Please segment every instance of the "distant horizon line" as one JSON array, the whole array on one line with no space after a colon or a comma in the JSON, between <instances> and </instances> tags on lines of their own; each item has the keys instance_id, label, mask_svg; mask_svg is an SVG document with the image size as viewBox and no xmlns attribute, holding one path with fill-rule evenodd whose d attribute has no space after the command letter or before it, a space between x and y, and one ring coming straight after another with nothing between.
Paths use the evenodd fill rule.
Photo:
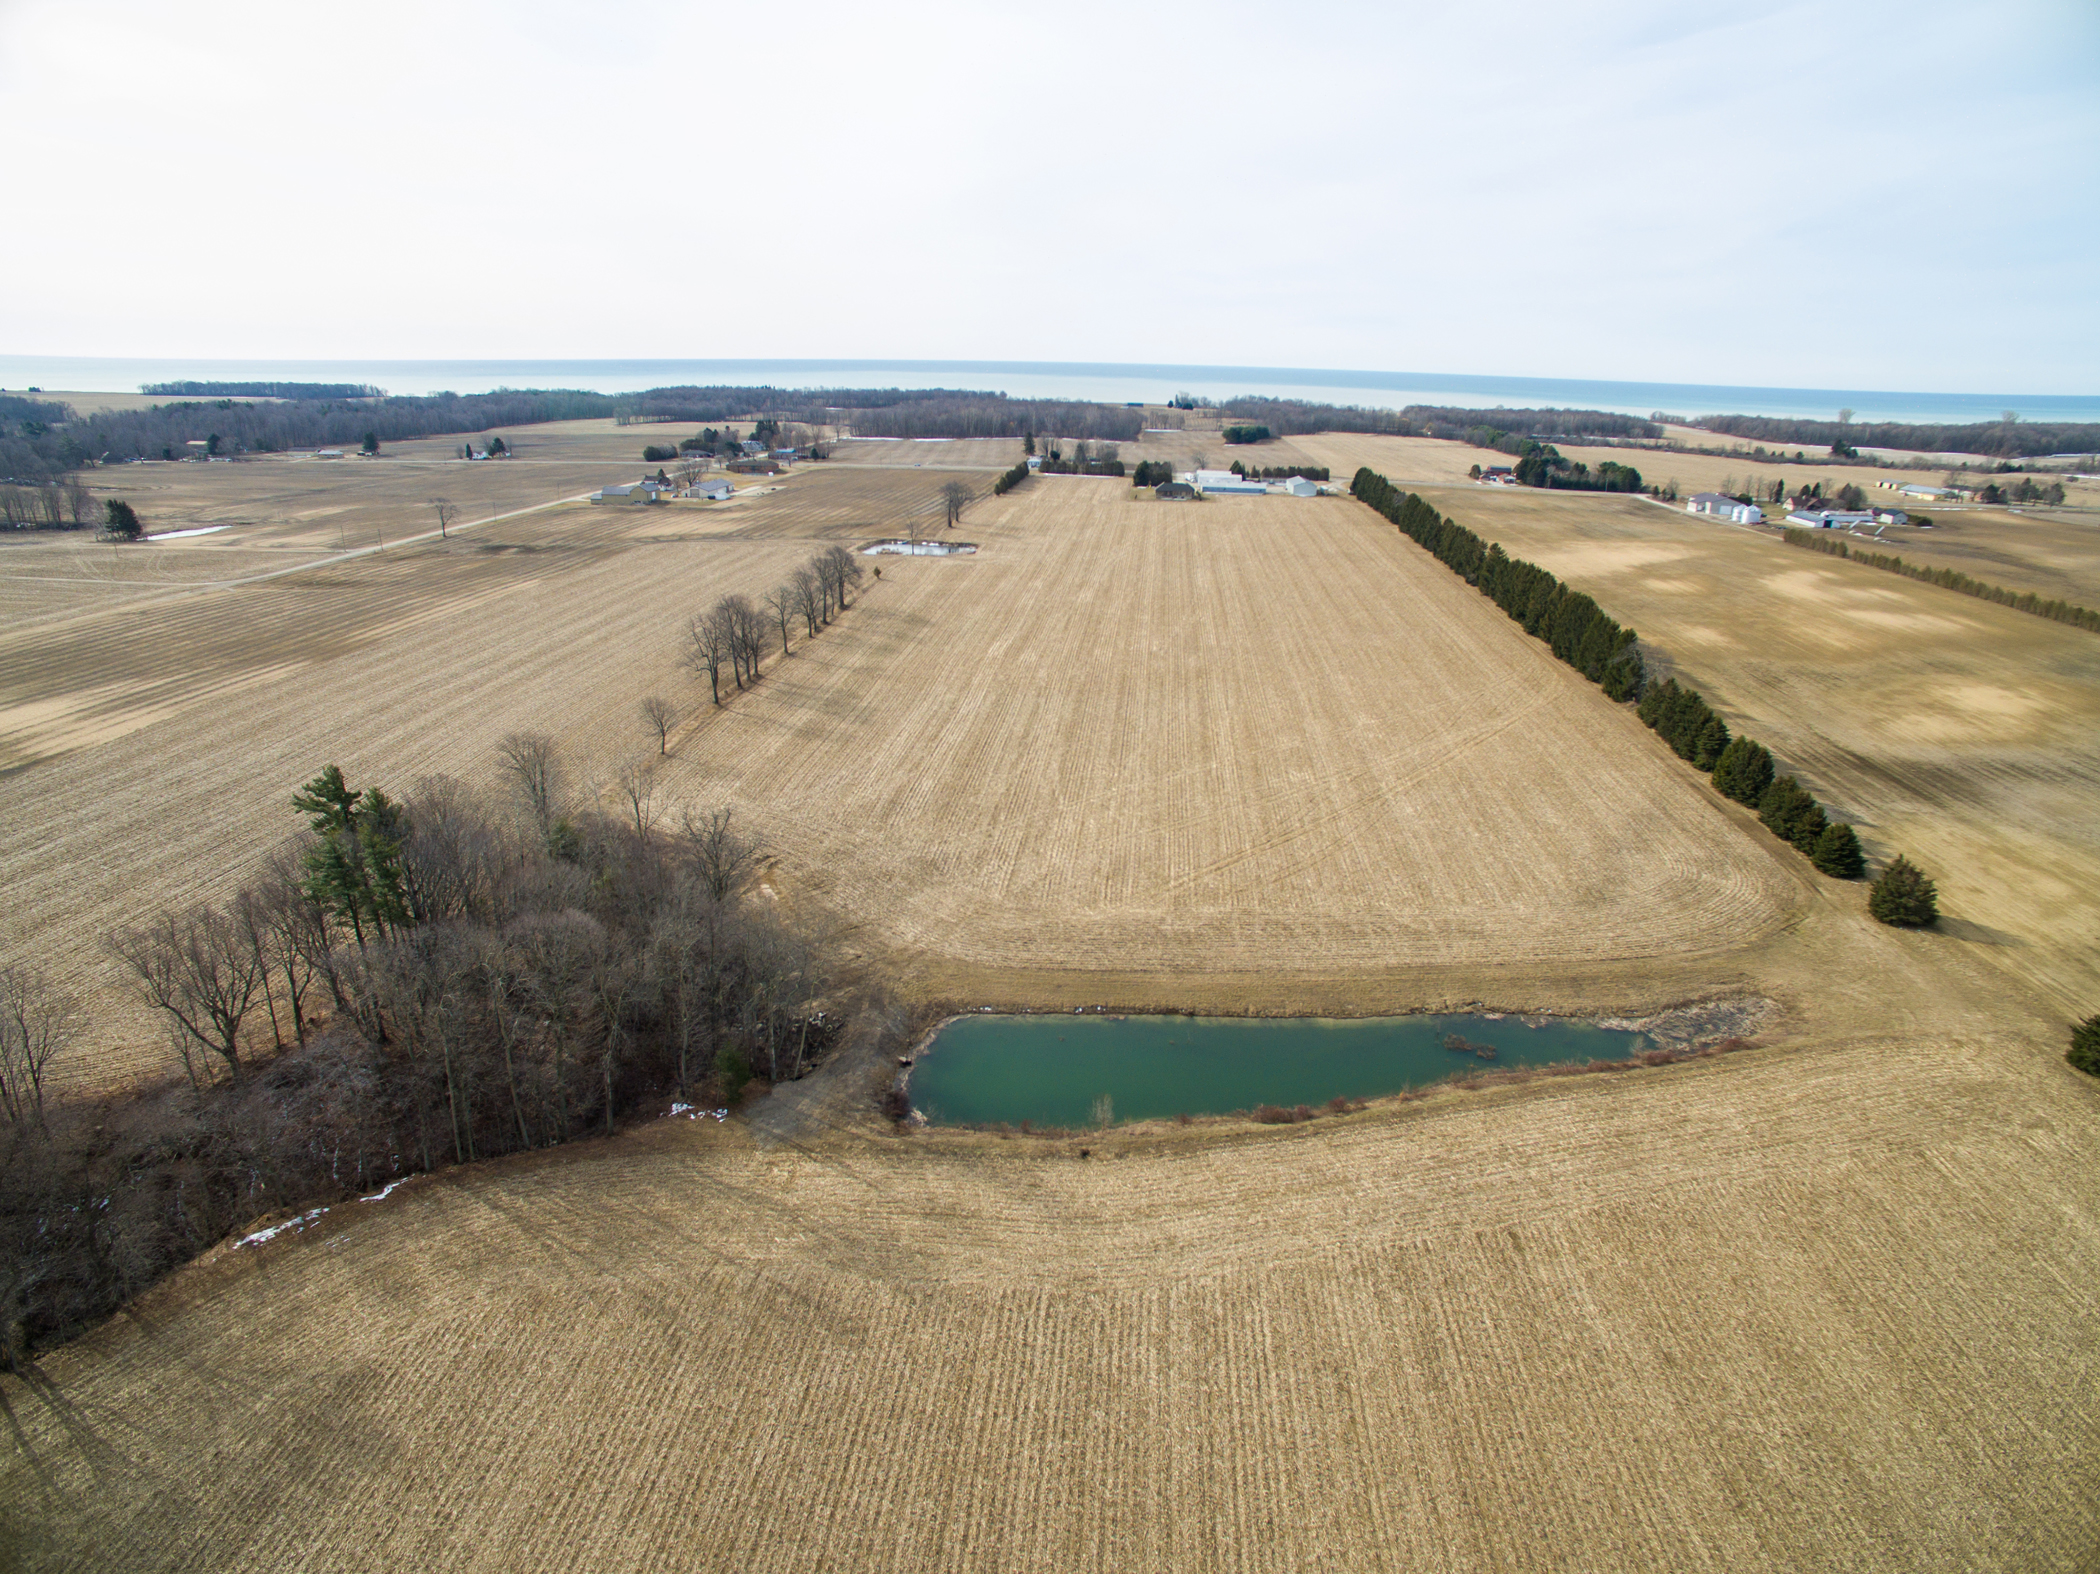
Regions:
<instances>
[{"instance_id":1,"label":"distant horizon line","mask_svg":"<svg viewBox=\"0 0 2100 1574\"><path fill-rule=\"evenodd\" d=\"M1210 380L1235 376L1322 386L1433 392L1440 383L1453 392L1487 392L1498 386L1676 390L1686 393L1739 392L1767 395L2091 402L2100 399L2100 392L2054 393L1935 388L1879 388L1683 381L1675 378L1583 377L1514 372L1444 372L1230 363L1083 361L924 357L701 356L213 356L25 354L0 354L0 364L48 362L119 367L155 366L208 368L321 366L419 369L594 368L600 372L661 367L760 367L852 370L1029 372L1052 375L1186 376ZM70 390L84 392L138 392L129 387Z\"/></svg>"}]
</instances>

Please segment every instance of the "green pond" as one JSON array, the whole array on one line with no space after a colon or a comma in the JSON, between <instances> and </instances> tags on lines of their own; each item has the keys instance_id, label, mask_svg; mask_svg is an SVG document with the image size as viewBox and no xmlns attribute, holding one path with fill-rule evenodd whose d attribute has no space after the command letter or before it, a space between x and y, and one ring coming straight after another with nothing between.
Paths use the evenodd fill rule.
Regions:
<instances>
[{"instance_id":1,"label":"green pond","mask_svg":"<svg viewBox=\"0 0 2100 1574\"><path fill-rule=\"evenodd\" d=\"M1080 1127L1097 1124L1104 1110L1116 1121L1250 1110L1262 1104L1319 1106L1337 1097L1374 1098L1470 1071L1627 1057L1648 1045L1644 1035L1555 1019L1459 1015L1353 1019L984 1014L957 1019L940 1030L909 1071L911 1105L932 1122Z\"/></svg>"}]
</instances>

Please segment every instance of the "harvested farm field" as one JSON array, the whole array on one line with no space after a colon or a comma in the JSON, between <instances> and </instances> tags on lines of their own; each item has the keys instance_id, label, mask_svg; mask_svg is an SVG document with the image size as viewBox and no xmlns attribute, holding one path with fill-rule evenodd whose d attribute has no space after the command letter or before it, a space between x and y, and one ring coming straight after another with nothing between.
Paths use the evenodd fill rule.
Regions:
<instances>
[{"instance_id":1,"label":"harvested farm field","mask_svg":"<svg viewBox=\"0 0 2100 1574\"><path fill-rule=\"evenodd\" d=\"M1113 479L1041 477L994 499L981 472L834 464L758 479L729 503L614 510L558 501L459 534L260 580L149 587L0 631L9 946L46 957L91 996L99 1031L65 1073L98 1088L167 1069L153 1023L117 990L97 938L150 905L224 898L294 823L289 795L325 761L395 791L437 772L492 786L495 741L518 727L555 735L586 798L647 750L641 696L676 701L660 807L728 807L767 842L760 893L925 1017L968 1004L1350 1013L1460 1007L1601 1013L1760 996L1759 1043L1677 1065L1464 1083L1280 1128L1229 1118L1051 1133L913 1129L876 1115L896 1057L862 1041L722 1120L641 1117L616 1135L416 1178L209 1255L0 1385L15 1444L0 1460L0 1562L26 1569L1729 1569L2083 1569L2100 1534L2096 1150L2100 1090L2061 1059L2085 909L2059 891L2054 919L2025 888L2092 855L2080 712L2099 638L1627 499L1437 490L1433 502L1577 583L1859 825L1874 855L1904 847L1941 877L1948 919L1927 933L1872 924L1860 884L1823 879L1424 551L1350 498L1241 497L1171 505ZM873 560L855 607L718 710L676 660L684 619L726 590L758 595L816 548L938 528L941 485L961 478L973 556Z\"/></svg>"},{"instance_id":2,"label":"harvested farm field","mask_svg":"<svg viewBox=\"0 0 2100 1574\"><path fill-rule=\"evenodd\" d=\"M973 506L966 520L974 557L889 565L847 635L814 641L698 732L667 780L689 798L714 792L765 834L792 886L933 987L1025 991L1054 973L1081 998L1133 1002L1120 975L1168 976L1218 1002L1260 1003L1277 978L1323 978L1354 1001L1376 980L1488 965L1581 966L1729 950L1784 925L1802 899L1799 876L1750 835L1640 727L1354 500L1251 497L1172 505L1117 480L1055 477Z\"/></svg>"},{"instance_id":3,"label":"harvested farm field","mask_svg":"<svg viewBox=\"0 0 2100 1574\"><path fill-rule=\"evenodd\" d=\"M0 1463L6 1561L18 1569L691 1569L1450 1570L2083 1569L2100 1530L2094 1387L2100 1234L2090 1181L2095 1091L2021 1042L1901 1035L1432 1099L1286 1129L1194 1127L1063 1139L881 1135L869 1124L767 1145L740 1124L666 1119L607 1142L406 1185L383 1202L344 1201L303 1233L221 1252L21 1379L0 1378L17 1441Z\"/></svg>"},{"instance_id":4,"label":"harvested farm field","mask_svg":"<svg viewBox=\"0 0 2100 1574\"><path fill-rule=\"evenodd\" d=\"M645 694L670 696L689 727L707 692L677 665L684 622L725 591L758 595L818 549L838 541L901 532L911 518L938 520L940 474L809 470L722 504L542 507L436 539L241 582L102 585L88 598L0 630L0 807L12 831L0 861L13 900L0 920L0 949L37 958L91 1003L95 1032L60 1069L67 1081L99 1084L166 1067L165 1038L122 986L100 946L103 935L166 906L228 899L269 850L299 828L289 795L326 762L397 791L439 773L487 785L498 740L511 730L545 730L563 742L579 792L602 785L653 741L637 710ZM93 564L116 550L82 538L0 545L0 587L23 552ZM316 467L307 500L360 492L370 468ZM226 466L172 465L177 480L217 486ZM472 473L533 474L523 462L471 465ZM401 503L400 531L429 527ZM126 557L126 580L142 575L149 557ZM195 554L213 535L173 544Z\"/></svg>"},{"instance_id":5,"label":"harvested farm field","mask_svg":"<svg viewBox=\"0 0 2100 1574\"><path fill-rule=\"evenodd\" d=\"M1852 821L1874 860L1902 852L1933 875L1941 892L1941 936L1981 950L2051 999L2068 1019L2086 1015L2100 996L2100 645L2100 635L1862 565L1784 545L1776 534L1731 527L1643 501L1467 487L1423 493L1432 503L1514 554L1543 564L1640 631L1654 667L1700 689L1735 730L1758 738L1841 818ZM2100 574L2100 536L2085 545L2083 572Z\"/></svg>"}]
</instances>

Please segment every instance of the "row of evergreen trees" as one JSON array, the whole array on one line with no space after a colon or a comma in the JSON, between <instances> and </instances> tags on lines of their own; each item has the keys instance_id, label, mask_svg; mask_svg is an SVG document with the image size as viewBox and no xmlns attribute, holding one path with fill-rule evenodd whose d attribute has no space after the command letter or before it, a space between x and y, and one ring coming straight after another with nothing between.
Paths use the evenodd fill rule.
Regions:
<instances>
[{"instance_id":1,"label":"row of evergreen trees","mask_svg":"<svg viewBox=\"0 0 2100 1574\"><path fill-rule=\"evenodd\" d=\"M1001 496L1013 489L1029 478L1031 471L1025 458L1006 472L1002 473L994 484L993 491L995 496Z\"/></svg>"},{"instance_id":2,"label":"row of evergreen trees","mask_svg":"<svg viewBox=\"0 0 2100 1574\"><path fill-rule=\"evenodd\" d=\"M1646 675L1634 630L1620 627L1586 594L1572 590L1544 568L1506 555L1499 544L1489 544L1454 520L1443 518L1416 493L1401 493L1387 479L1366 467L1358 470L1350 486L1353 495L1370 505L1505 611L1531 635L1547 643L1555 656L1599 685L1608 697L1621 701L1641 698Z\"/></svg>"},{"instance_id":3,"label":"row of evergreen trees","mask_svg":"<svg viewBox=\"0 0 2100 1574\"><path fill-rule=\"evenodd\" d=\"M1748 737L1732 737L1726 724L1697 691L1667 679L1647 691L1637 713L1682 758L1709 775L1717 792L1756 810L1767 829L1808 857L1819 871L1836 879L1859 879L1865 874L1864 858L1852 826L1831 821L1823 808L1793 775L1779 776L1770 750Z\"/></svg>"},{"instance_id":4,"label":"row of evergreen trees","mask_svg":"<svg viewBox=\"0 0 2100 1574\"><path fill-rule=\"evenodd\" d=\"M1698 692L1667 679L1644 694L1637 713L1682 759L1711 774L1712 785L1723 795L1755 809L1766 828L1807 857L1820 872L1835 879L1858 880L1867 872L1863 853L1853 826L1833 820L1794 775L1779 775L1770 750L1748 737L1735 737ZM1899 854L1876 880L1869 894L1869 913L1879 921L1903 927L1930 926L1938 917L1935 884Z\"/></svg>"},{"instance_id":5,"label":"row of evergreen trees","mask_svg":"<svg viewBox=\"0 0 2100 1574\"><path fill-rule=\"evenodd\" d=\"M1770 750L1748 738L1736 738L1698 692L1669 679L1648 688L1635 632L1609 619L1589 596L1571 590L1543 568L1505 555L1499 544L1490 544L1367 467L1357 471L1350 490L1494 601L1533 635L1547 641L1558 658L1584 672L1614 700L1639 700L1638 714L1679 756L1710 776L1717 791L1756 810L1767 828L1808 857L1820 872L1838 879L1860 879L1866 873L1863 854L1852 826L1834 822L1794 776L1779 776ZM1913 927L1932 924L1938 916L1934 883L1899 854L1876 881L1869 897L1869 913L1884 923Z\"/></svg>"}]
</instances>

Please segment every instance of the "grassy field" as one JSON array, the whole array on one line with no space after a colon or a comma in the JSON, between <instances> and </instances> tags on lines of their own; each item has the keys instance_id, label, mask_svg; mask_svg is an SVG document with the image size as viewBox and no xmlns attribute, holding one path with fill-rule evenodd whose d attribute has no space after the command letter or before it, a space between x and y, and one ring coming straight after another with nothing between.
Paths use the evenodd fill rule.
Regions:
<instances>
[{"instance_id":1,"label":"grassy field","mask_svg":"<svg viewBox=\"0 0 2100 1574\"><path fill-rule=\"evenodd\" d=\"M1898 933L1867 920L1861 886L1821 879L1433 559L1349 499L1155 502L1117 481L1047 477L965 514L976 557L886 561L858 607L719 714L672 667L682 619L724 589L758 590L817 545L897 532L955 475L895 465L812 467L715 509L548 508L435 543L239 586L143 592L0 633L0 702L33 712L0 795L9 822L7 945L53 956L106 992L95 936L148 903L222 894L293 821L284 800L325 759L394 788L437 770L487 782L496 738L529 725L562 738L585 790L646 745L637 699L660 688L688 708L665 777L670 799L731 806L770 842L767 890L917 1000L1338 1012L1463 1005L1604 1012L1747 991L1776 1003L1766 1047L1678 1067L1453 1093L1280 1130L1225 1121L1036 1139L891 1130L872 1113L872 1066L843 1061L726 1125L667 1119L571 1149L416 1181L260 1249L226 1247L1 1391L17 1443L0 1464L0 1562L31 1568L2085 1569L2100 1533L2096 1148L2100 1089L2061 1061L2065 1017L2092 1008L2100 638L1636 501L1443 486L1437 504L1593 593L1885 851L1902 848L1943 881L1942 931ZM1324 437L1297 446L1337 468L1449 464L1457 445ZM75 1075L105 1082L153 1064L151 1025L113 1015Z\"/></svg>"}]
</instances>

